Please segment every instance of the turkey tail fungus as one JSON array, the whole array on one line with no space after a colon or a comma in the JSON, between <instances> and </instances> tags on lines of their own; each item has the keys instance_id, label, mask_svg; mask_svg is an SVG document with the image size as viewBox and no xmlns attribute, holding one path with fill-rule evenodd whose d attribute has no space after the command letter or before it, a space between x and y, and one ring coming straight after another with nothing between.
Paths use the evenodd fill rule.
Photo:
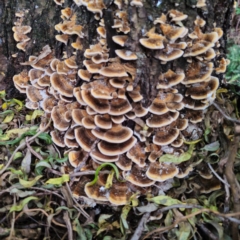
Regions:
<instances>
[{"instance_id":1,"label":"turkey tail fungus","mask_svg":"<svg viewBox=\"0 0 240 240\"><path fill-rule=\"evenodd\" d=\"M174 178L185 178L193 171L195 166L188 164L184 165L182 161L174 162L162 160L164 156L170 155L181 158L190 149L186 142L198 140L202 137L202 120L207 109L214 101L223 75L229 62L225 57L226 29L222 29L224 23L216 21L220 13L210 16L208 8L208 1L202 0L186 2L177 4L158 1L130 0L132 1L74 0L72 6L66 7L64 0L54 0L57 9L61 9L61 21L55 25L55 39L61 51L54 50L48 45L42 45L42 51L37 55L29 55L27 61L21 63L24 69L13 77L14 86L27 96L26 107L30 109L43 109L46 118L51 118L53 123L49 130L54 143L68 153L71 172L76 168L81 172L93 170L105 163L114 165L120 173L120 179L113 177L111 186L106 186L108 174L100 174L94 185L91 178L78 190L87 197L99 201L109 202L114 205L123 205L130 201L134 188L139 189L139 195L146 195L161 182L170 181ZM30 38L26 35L33 29L22 24L21 16L17 15L17 21L12 30L18 49L24 51ZM87 16L91 21L91 27L86 22ZM79 196L76 189L72 189L75 196ZM196 5L190 3L196 1ZM152 5L154 9L150 12Z\"/></svg>"}]
</instances>

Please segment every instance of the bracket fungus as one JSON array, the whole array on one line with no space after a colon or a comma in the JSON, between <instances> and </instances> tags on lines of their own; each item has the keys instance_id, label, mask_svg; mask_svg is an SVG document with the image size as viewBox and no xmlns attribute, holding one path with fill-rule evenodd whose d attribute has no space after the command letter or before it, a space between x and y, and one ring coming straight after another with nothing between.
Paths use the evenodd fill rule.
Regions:
<instances>
[{"instance_id":1,"label":"bracket fungus","mask_svg":"<svg viewBox=\"0 0 240 240\"><path fill-rule=\"evenodd\" d=\"M214 101L219 83L219 78L213 74L224 73L229 62L222 56L219 62L215 61L217 44L222 35L222 30L215 27L209 32L203 32L205 21L198 16L195 21L194 31L190 33L188 28L181 22L186 20L188 16L180 11L173 9L153 21L154 25L150 30L136 34L134 46L131 46L132 37L128 13L122 9L127 4L141 8L145 2L140 0L124 1L114 0L116 10L109 28L104 20L105 9L104 0L74 0L77 7L81 6L94 14L99 23L97 30L98 36L91 45L87 46L88 42L84 34L85 30L83 26L77 24L77 15L74 9L66 8L62 10L62 21L54 27L58 32L55 39L61 42L64 50L71 49L61 58L56 58L54 51L48 46L44 47L38 56L29 56L29 60L21 65L30 65L32 69L28 73L24 71L13 77L14 84L19 91L27 95L26 106L32 109L40 108L44 110L46 117L51 117L53 124L50 129L53 142L58 146L67 150L70 164L74 168L81 166L81 171L88 169L96 170L98 177L96 181L90 182L92 178L88 177L82 189L84 195L97 201L107 201L115 205L122 205L127 203L133 194L130 189L151 189L155 183L166 181L175 177L181 178L186 177L193 169L192 165L160 161L166 154L177 157L186 152L188 147L184 140L192 140L190 135L202 120L204 115L204 110ZM141 67L145 64L144 59L153 57L158 66L168 63L155 71L154 75L143 73ZM27 33L32 29L25 26L15 26L13 30L16 41L27 41ZM110 187L106 187L110 175L102 173L95 169L112 166L117 176L112 178ZM142 86L148 86L150 80L155 79L155 84L147 89ZM204 7L205 1L198 0L197 7ZM146 95L151 93L152 97L149 101L145 100ZM59 6L65 1L55 1ZM114 34L108 36L110 30L114 30ZM79 64L78 52L82 56ZM115 46L112 50L111 42Z\"/></svg>"}]
</instances>

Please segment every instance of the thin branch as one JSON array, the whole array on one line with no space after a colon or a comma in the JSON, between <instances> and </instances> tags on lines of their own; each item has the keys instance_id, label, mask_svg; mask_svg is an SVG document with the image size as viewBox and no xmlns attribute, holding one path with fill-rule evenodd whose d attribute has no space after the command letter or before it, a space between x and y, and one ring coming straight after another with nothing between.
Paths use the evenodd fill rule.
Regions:
<instances>
[{"instance_id":1,"label":"thin branch","mask_svg":"<svg viewBox=\"0 0 240 240\"><path fill-rule=\"evenodd\" d=\"M150 215L150 213L145 213L142 217L138 225L138 226L135 231L133 235L130 240L139 240L144 229L144 226L148 219Z\"/></svg>"},{"instance_id":2,"label":"thin branch","mask_svg":"<svg viewBox=\"0 0 240 240\"><path fill-rule=\"evenodd\" d=\"M230 121L234 123L240 124L240 121L236 119L234 119L227 115L221 107L215 102L213 102L213 104L218 111L222 114L225 119Z\"/></svg>"},{"instance_id":3,"label":"thin branch","mask_svg":"<svg viewBox=\"0 0 240 240\"><path fill-rule=\"evenodd\" d=\"M167 231L171 229L176 227L180 222L188 220L188 219L200 214L204 213L205 212L209 212L220 216L223 217L227 218L231 221L234 221L232 220L239 222L238 224L240 224L240 222L238 219L234 218L231 217L235 216L239 216L240 214L240 212L233 213L229 214L223 214L219 212L209 209L208 209L205 208L190 214L178 219L172 224L168 226L164 227L158 228L149 232L144 236L142 240L143 240L150 237L152 234L157 233L162 233ZM173 205L169 207L177 206L179 209L179 206L181 206L182 208L186 207L188 205Z\"/></svg>"},{"instance_id":4,"label":"thin branch","mask_svg":"<svg viewBox=\"0 0 240 240\"><path fill-rule=\"evenodd\" d=\"M12 214L11 224L11 228L9 236L9 240L10 239L14 238L15 234L15 225L16 217L16 213L14 210ZM16 196L14 193L13 200L14 198L13 202L13 206L16 206Z\"/></svg>"},{"instance_id":5,"label":"thin branch","mask_svg":"<svg viewBox=\"0 0 240 240\"><path fill-rule=\"evenodd\" d=\"M79 208L81 210L77 210L84 215L88 220L90 217L85 211L82 207L76 200L72 195L72 192L68 183L66 182L67 189L69 193L73 200Z\"/></svg>"},{"instance_id":6,"label":"thin branch","mask_svg":"<svg viewBox=\"0 0 240 240\"><path fill-rule=\"evenodd\" d=\"M54 195L55 195L65 201L67 199L63 199L65 198L63 197L54 191L49 190L47 189L35 187L31 187L30 189L42 191L46 193L48 193Z\"/></svg>"},{"instance_id":7,"label":"thin branch","mask_svg":"<svg viewBox=\"0 0 240 240\"><path fill-rule=\"evenodd\" d=\"M39 160L43 160L43 157L35 151L34 150L30 145L28 139L28 137L26 137L25 142L27 146L27 147L33 155L37 157Z\"/></svg>"},{"instance_id":8,"label":"thin branch","mask_svg":"<svg viewBox=\"0 0 240 240\"><path fill-rule=\"evenodd\" d=\"M226 182L228 181L226 181L219 176L213 168L210 163L207 163L208 166L212 172L222 183L228 187L230 187L230 185Z\"/></svg>"},{"instance_id":9,"label":"thin branch","mask_svg":"<svg viewBox=\"0 0 240 240\"><path fill-rule=\"evenodd\" d=\"M64 213L63 220L65 221L68 231L68 240L72 240L73 238L73 234L72 225L70 220L69 215L67 211L64 211Z\"/></svg>"}]
</instances>

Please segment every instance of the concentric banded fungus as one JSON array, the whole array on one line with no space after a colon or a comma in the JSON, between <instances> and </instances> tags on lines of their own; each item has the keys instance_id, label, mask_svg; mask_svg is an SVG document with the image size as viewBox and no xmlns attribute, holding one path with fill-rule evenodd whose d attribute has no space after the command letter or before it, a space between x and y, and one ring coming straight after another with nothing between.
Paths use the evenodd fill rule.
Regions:
<instances>
[{"instance_id":1,"label":"concentric banded fungus","mask_svg":"<svg viewBox=\"0 0 240 240\"><path fill-rule=\"evenodd\" d=\"M164 163L160 162L153 162L155 163L151 163L150 166L147 171L146 174L147 177L152 180L161 182L165 181L169 179L171 179L177 175L179 171L177 167L173 164Z\"/></svg>"},{"instance_id":2,"label":"concentric banded fungus","mask_svg":"<svg viewBox=\"0 0 240 240\"><path fill-rule=\"evenodd\" d=\"M147 177L146 174L147 166L143 167L142 168L137 165L134 165L131 170L130 172L123 172L123 175L126 180L137 186L143 187L147 187L152 186L155 182Z\"/></svg>"},{"instance_id":3,"label":"concentric banded fungus","mask_svg":"<svg viewBox=\"0 0 240 240\"><path fill-rule=\"evenodd\" d=\"M83 27L75 23L79 20L74 8L66 8L61 11L62 22L56 25L55 29L60 33L55 38L62 42L63 52L61 59L57 59L49 46L45 46L38 56L30 56L28 61L21 65L31 65L31 71L14 76L14 84L22 93L26 92L27 97L26 106L32 109L42 108L47 116L52 118L53 126L50 133L54 143L60 147L64 147L68 153L70 163L74 168L83 165L80 171L96 170L105 164L109 164L121 170L122 175L126 181L122 182L113 177L111 186L106 186L107 179L113 176L99 172L96 184L89 183L82 185L82 196L86 192L87 197L100 201L107 201L115 205L123 205L128 202L132 194L130 189L141 190L145 194L150 190L155 196L155 182L162 182L176 177L183 178L194 168L189 163L176 165L172 163L161 162L161 157L167 154L178 156L188 149L185 141L198 139L199 135L194 133L201 128L195 125L203 120L204 111L216 97L216 90L219 85L219 79L212 76L214 69L216 74L225 72L228 61L223 58L215 51L219 46L219 40L223 35L223 30L215 27L211 32L205 32L205 21L197 17L194 23L194 31L188 34L188 30L181 21L187 20L187 15L174 9L154 20L155 27L140 33L136 32L138 27L130 28L130 20L127 12L120 9L127 7L127 2L131 5L137 6L143 5L143 1L139 0L126 1L114 0L116 10L113 16L113 25L106 22L105 0L73 0L77 5L94 13L100 25L96 28L99 36L93 39L94 44L87 47L88 41L84 38ZM15 33L16 40L22 40L24 45L28 37L24 36L30 29L19 24L14 27L14 32L22 32L18 37ZM153 67L146 65L147 72L142 71L146 62L153 63ZM91 181L92 177L84 177L84 183ZM219 64L215 61L216 55L220 60ZM149 61L151 57L155 57L154 61ZM159 68L159 64L167 64ZM202 188L203 193L209 191ZM139 16L145 12L139 11ZM148 86L150 81L149 89L142 86ZM141 34L139 42L136 41ZM78 58L83 55L85 59ZM166 63L173 60L172 64Z\"/></svg>"},{"instance_id":4,"label":"concentric banded fungus","mask_svg":"<svg viewBox=\"0 0 240 240\"><path fill-rule=\"evenodd\" d=\"M157 89L167 89L172 87L178 84L183 81L184 77L185 79L185 74L183 72L179 73L175 73L170 69L165 73L160 75L159 78L160 81L158 82Z\"/></svg>"}]
</instances>

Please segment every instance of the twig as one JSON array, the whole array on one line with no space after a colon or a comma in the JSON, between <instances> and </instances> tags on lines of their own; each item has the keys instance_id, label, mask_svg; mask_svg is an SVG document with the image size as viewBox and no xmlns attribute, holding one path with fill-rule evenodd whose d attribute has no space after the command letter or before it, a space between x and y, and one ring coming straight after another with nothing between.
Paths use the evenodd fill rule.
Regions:
<instances>
[{"instance_id":1,"label":"twig","mask_svg":"<svg viewBox=\"0 0 240 240\"><path fill-rule=\"evenodd\" d=\"M95 148L97 144L100 140L98 138L93 144L91 147L91 149L82 160L80 164L74 169L74 173L76 173L80 171L80 170L85 164L89 156L91 151Z\"/></svg>"},{"instance_id":2,"label":"twig","mask_svg":"<svg viewBox=\"0 0 240 240\"><path fill-rule=\"evenodd\" d=\"M12 239L14 237L15 233L15 225L16 217L16 213L14 210L12 214L11 224L11 228L9 236L9 239ZM13 206L16 206L16 196L14 193L13 200L14 198L13 202Z\"/></svg>"},{"instance_id":3,"label":"twig","mask_svg":"<svg viewBox=\"0 0 240 240\"><path fill-rule=\"evenodd\" d=\"M218 237L216 236L206 227L205 226L204 224L198 224L198 227L205 233L207 237L213 240L218 240Z\"/></svg>"},{"instance_id":4,"label":"twig","mask_svg":"<svg viewBox=\"0 0 240 240\"><path fill-rule=\"evenodd\" d=\"M81 212L88 220L90 217L85 211L82 207L76 200L72 195L72 194L69 184L66 182L67 189L69 193L73 200L79 208L80 210L77 211Z\"/></svg>"},{"instance_id":5,"label":"twig","mask_svg":"<svg viewBox=\"0 0 240 240\"><path fill-rule=\"evenodd\" d=\"M225 201L224 208L224 212L228 212L229 210L229 204L230 192L229 188L231 188L226 185L224 185L226 194L225 195ZM224 180L227 181L225 174L224 176Z\"/></svg>"},{"instance_id":6,"label":"twig","mask_svg":"<svg viewBox=\"0 0 240 240\"><path fill-rule=\"evenodd\" d=\"M71 220L70 222L69 216L67 211L64 211L64 214L63 218L66 224L68 231L68 240L72 240L73 238L73 234Z\"/></svg>"},{"instance_id":7,"label":"twig","mask_svg":"<svg viewBox=\"0 0 240 240\"><path fill-rule=\"evenodd\" d=\"M213 102L213 104L218 111L222 114L225 119L230 121L234 123L240 124L240 121L236 119L234 119L227 115L221 107L215 102Z\"/></svg>"},{"instance_id":8,"label":"twig","mask_svg":"<svg viewBox=\"0 0 240 240\"><path fill-rule=\"evenodd\" d=\"M30 145L28 139L28 137L26 137L25 142L27 146L31 153L35 156L40 160L43 160L43 157L35 151L34 150Z\"/></svg>"},{"instance_id":9,"label":"twig","mask_svg":"<svg viewBox=\"0 0 240 240\"><path fill-rule=\"evenodd\" d=\"M135 231L133 235L130 240L139 240L144 229L144 226L148 219L150 215L150 213L145 213L142 217L138 225L138 226Z\"/></svg>"},{"instance_id":10,"label":"twig","mask_svg":"<svg viewBox=\"0 0 240 240\"><path fill-rule=\"evenodd\" d=\"M222 183L228 187L230 187L230 185L226 182L228 181L226 181L219 176L213 168L210 163L207 163L208 166L212 172Z\"/></svg>"},{"instance_id":11,"label":"twig","mask_svg":"<svg viewBox=\"0 0 240 240\"><path fill-rule=\"evenodd\" d=\"M65 200L64 197L63 197L57 193L53 191L51 191L47 189L35 187L31 187L30 189L42 191L46 193L52 194L57 196L63 200Z\"/></svg>"},{"instance_id":12,"label":"twig","mask_svg":"<svg viewBox=\"0 0 240 240\"><path fill-rule=\"evenodd\" d=\"M0 175L7 169L12 162L16 153L18 152L18 150L26 146L26 142L25 141L17 147L10 158L7 163L4 167L0 172ZM34 140L36 138L48 128L51 122L51 118L48 123L43 129L39 131L32 137L28 139L28 142L30 142Z\"/></svg>"},{"instance_id":13,"label":"twig","mask_svg":"<svg viewBox=\"0 0 240 240\"><path fill-rule=\"evenodd\" d=\"M70 174L71 179L73 177L88 175L94 175L95 173L95 171L86 171L82 172L79 172ZM108 174L111 172L106 170L104 171L99 172L99 174Z\"/></svg>"},{"instance_id":14,"label":"twig","mask_svg":"<svg viewBox=\"0 0 240 240\"><path fill-rule=\"evenodd\" d=\"M149 232L144 236L142 240L143 240L151 236L152 234L157 233L162 233L171 229L175 227L181 222L200 214L206 212L210 212L214 214L218 215L222 217L228 218L231 221L237 221L239 225L240 223L240 222L238 219L234 218L231 217L235 216L239 216L240 214L240 212L233 213L229 214L223 214L219 212L209 209L208 209L205 208L200 210L183 217L178 219L172 224L166 227L158 228L154 230ZM183 208L187 206L183 205L174 205L177 206L181 206ZM173 207L173 205L169 207Z\"/></svg>"},{"instance_id":15,"label":"twig","mask_svg":"<svg viewBox=\"0 0 240 240\"><path fill-rule=\"evenodd\" d=\"M30 209L24 210L18 214L15 220L15 221L20 217L21 217L22 214L28 212L36 212L40 211L41 212L47 217L49 217L49 216L43 209L37 208L39 209ZM51 221L56 225L61 227L66 228L66 226L62 224L57 222L57 221L52 218Z\"/></svg>"}]
</instances>

